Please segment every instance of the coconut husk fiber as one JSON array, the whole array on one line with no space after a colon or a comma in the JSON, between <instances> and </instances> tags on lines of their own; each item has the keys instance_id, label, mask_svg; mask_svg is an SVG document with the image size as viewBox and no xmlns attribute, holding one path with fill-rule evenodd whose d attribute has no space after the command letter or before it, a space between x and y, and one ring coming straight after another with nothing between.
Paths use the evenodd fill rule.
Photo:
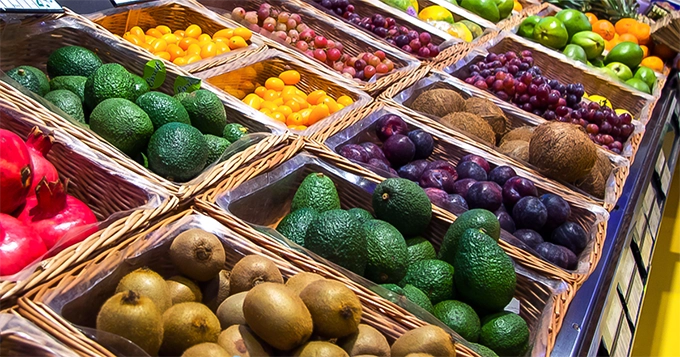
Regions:
<instances>
[{"instance_id":1,"label":"coconut husk fiber","mask_svg":"<svg viewBox=\"0 0 680 357\"><path fill-rule=\"evenodd\" d=\"M521 126L523 127L516 128L508 132L501 138L500 142L501 146L505 141L513 141L518 140L523 141L530 142L532 136L534 131L535 127L529 126Z\"/></svg>"},{"instance_id":2,"label":"coconut husk fiber","mask_svg":"<svg viewBox=\"0 0 680 357\"><path fill-rule=\"evenodd\" d=\"M597 159L595 164L589 173L583 178L575 182L576 186L586 192L596 197L601 198L605 198L606 184L608 179L613 169L611 162L605 153L598 151L597 154Z\"/></svg>"},{"instance_id":3,"label":"coconut husk fiber","mask_svg":"<svg viewBox=\"0 0 680 357\"><path fill-rule=\"evenodd\" d=\"M553 121L539 125L534 131L529 148L529 162L549 177L570 182L574 182L587 176L595 164L597 157L597 149L595 145L590 139L583 128L573 124Z\"/></svg>"},{"instance_id":4,"label":"coconut husk fiber","mask_svg":"<svg viewBox=\"0 0 680 357\"><path fill-rule=\"evenodd\" d=\"M499 147L499 151L515 159L527 162L529 161L529 142L520 140L504 141Z\"/></svg>"},{"instance_id":5,"label":"coconut husk fiber","mask_svg":"<svg viewBox=\"0 0 680 357\"><path fill-rule=\"evenodd\" d=\"M440 89L431 89L419 95L410 106L414 110L440 118L455 112L464 111L465 107L465 101L461 95L452 90L439 88Z\"/></svg>"},{"instance_id":6,"label":"coconut husk fiber","mask_svg":"<svg viewBox=\"0 0 680 357\"><path fill-rule=\"evenodd\" d=\"M490 124L476 114L464 112L455 112L447 115L441 118L441 123L449 128L473 135L482 140L482 141L491 145L495 145L496 136Z\"/></svg>"},{"instance_id":7,"label":"coconut husk fiber","mask_svg":"<svg viewBox=\"0 0 680 357\"><path fill-rule=\"evenodd\" d=\"M488 99L476 97L470 97L465 102L465 111L471 113L478 115L490 124L493 130L496 134L497 140L500 140L503 135L507 133L508 120L501 109L498 106Z\"/></svg>"}]
</instances>

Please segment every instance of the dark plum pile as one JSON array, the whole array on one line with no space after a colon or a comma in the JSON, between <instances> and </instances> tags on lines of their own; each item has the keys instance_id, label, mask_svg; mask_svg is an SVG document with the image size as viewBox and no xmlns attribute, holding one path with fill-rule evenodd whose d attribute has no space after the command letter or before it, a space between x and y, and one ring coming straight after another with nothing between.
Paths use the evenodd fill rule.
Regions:
<instances>
[{"instance_id":1,"label":"dark plum pile","mask_svg":"<svg viewBox=\"0 0 680 357\"><path fill-rule=\"evenodd\" d=\"M381 143L366 142L341 146L338 151L340 155L374 170L378 169L418 183L423 188L433 204L456 214L472 209L485 209L495 213L503 229L518 238L514 243L522 248L536 251L543 258L565 269L575 269L578 256L585 248L588 240L586 233L578 223L569 221L571 210L570 204L558 195L547 193L540 196L533 182L516 174L515 170L508 166L491 167L488 161L481 156L470 154L463 156L456 167L445 160L426 161L434 150L434 139L430 134L419 129L409 131L407 123L397 115L387 113L376 121L375 132Z\"/></svg>"},{"instance_id":2,"label":"dark plum pile","mask_svg":"<svg viewBox=\"0 0 680 357\"><path fill-rule=\"evenodd\" d=\"M563 122L569 122L582 126L594 142L619 155L623 149L623 145L634 131L631 114L625 113L618 115L613 109L594 102L583 101L584 87L579 83L563 84L556 80L544 77L539 67L535 66L531 51L525 50L518 54L512 51L501 54L489 53L484 60L470 66L471 73L464 81L480 89L490 91L503 101L508 101L526 111L542 117L547 120L557 120Z\"/></svg>"}]
</instances>

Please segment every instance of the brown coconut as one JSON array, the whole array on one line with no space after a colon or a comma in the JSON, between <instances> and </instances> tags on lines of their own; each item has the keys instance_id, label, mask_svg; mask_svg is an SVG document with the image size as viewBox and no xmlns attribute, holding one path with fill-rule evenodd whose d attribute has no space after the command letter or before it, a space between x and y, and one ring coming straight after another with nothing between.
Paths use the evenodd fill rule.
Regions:
<instances>
[{"instance_id":1,"label":"brown coconut","mask_svg":"<svg viewBox=\"0 0 680 357\"><path fill-rule=\"evenodd\" d=\"M475 114L464 112L455 112L447 115L441 118L441 123L448 127L477 137L483 141L491 145L495 145L496 136L490 124L479 116Z\"/></svg>"},{"instance_id":2,"label":"brown coconut","mask_svg":"<svg viewBox=\"0 0 680 357\"><path fill-rule=\"evenodd\" d=\"M514 140L512 141L506 141L502 143L499 147L499 151L509 156L522 161L529 162L529 142L518 140Z\"/></svg>"},{"instance_id":3,"label":"brown coconut","mask_svg":"<svg viewBox=\"0 0 680 357\"><path fill-rule=\"evenodd\" d=\"M463 111L465 107L465 100L455 91L448 89L432 89L420 94L410 106L414 110L440 118L450 113Z\"/></svg>"},{"instance_id":4,"label":"brown coconut","mask_svg":"<svg viewBox=\"0 0 680 357\"><path fill-rule=\"evenodd\" d=\"M508 132L501 138L500 142L501 146L504 142L509 141L519 140L523 141L530 142L532 136L534 131L535 127L529 126L523 126L518 128L513 129Z\"/></svg>"},{"instance_id":5,"label":"brown coconut","mask_svg":"<svg viewBox=\"0 0 680 357\"><path fill-rule=\"evenodd\" d=\"M591 170L588 175L581 179L576 181L576 186L588 193L599 198L605 198L606 183L610 175L613 168L609 159L605 153L598 150L596 163Z\"/></svg>"},{"instance_id":6,"label":"brown coconut","mask_svg":"<svg viewBox=\"0 0 680 357\"><path fill-rule=\"evenodd\" d=\"M536 127L529 146L529 162L535 166L542 172L551 178L563 180L569 182L574 182L587 176L595 164L597 157L597 149L582 127L573 124L560 122L547 122Z\"/></svg>"},{"instance_id":7,"label":"brown coconut","mask_svg":"<svg viewBox=\"0 0 680 357\"><path fill-rule=\"evenodd\" d=\"M479 115L479 116L490 124L498 139L499 139L507 132L508 120L501 109L491 101L484 98L472 97L465 100L465 111L471 113Z\"/></svg>"}]
</instances>

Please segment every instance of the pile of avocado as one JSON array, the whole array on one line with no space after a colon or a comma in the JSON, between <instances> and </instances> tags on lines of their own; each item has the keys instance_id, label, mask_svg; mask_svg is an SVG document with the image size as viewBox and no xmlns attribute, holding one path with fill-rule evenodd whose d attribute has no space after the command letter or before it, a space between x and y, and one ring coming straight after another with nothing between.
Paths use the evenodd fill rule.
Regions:
<instances>
[{"instance_id":1,"label":"pile of avocado","mask_svg":"<svg viewBox=\"0 0 680 357\"><path fill-rule=\"evenodd\" d=\"M277 231L292 241L329 260L384 287L392 292L386 296L396 301L405 298L425 309L470 342L486 356L522 356L529 347L529 330L525 321L517 314L503 310L511 301L515 293L516 279L513 262L497 243L500 236L500 224L492 211L473 209L459 216L446 233L438 253L430 242L422 237L429 225L432 213L432 206L425 192L417 183L401 178L390 178L377 185L372 196L372 208L377 219L367 210L360 208L342 209L337 190L332 180L322 173L311 173L302 181L293 198L290 213L278 223Z\"/></svg>"},{"instance_id":2,"label":"pile of avocado","mask_svg":"<svg viewBox=\"0 0 680 357\"><path fill-rule=\"evenodd\" d=\"M122 65L114 63L104 64L94 52L79 46L67 46L55 50L49 57L46 66L50 80L40 69L30 66L21 66L8 71L7 75L31 91L43 97L67 114L69 118L83 124L123 152L143 164L157 174L170 180L182 182L190 180L220 158L228 146L246 133L248 129L237 123L228 124L224 106L216 95L206 90L198 90L191 93L178 93L174 97L161 92L152 91L144 79L127 71Z\"/></svg>"}]
</instances>

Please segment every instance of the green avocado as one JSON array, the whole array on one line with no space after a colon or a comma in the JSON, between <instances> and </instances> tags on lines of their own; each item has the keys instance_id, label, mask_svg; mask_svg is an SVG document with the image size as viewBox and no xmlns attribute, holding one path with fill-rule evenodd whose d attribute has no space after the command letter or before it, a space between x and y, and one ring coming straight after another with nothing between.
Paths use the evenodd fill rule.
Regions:
<instances>
[{"instance_id":1,"label":"green avocado","mask_svg":"<svg viewBox=\"0 0 680 357\"><path fill-rule=\"evenodd\" d=\"M439 251L438 258L443 260L453 265L455 260L455 255L458 249L460 239L465 231L470 228L482 230L488 235L497 241L500 237L500 224L495 214L487 210L481 209L473 209L463 213L451 224L444 237Z\"/></svg>"},{"instance_id":2,"label":"green avocado","mask_svg":"<svg viewBox=\"0 0 680 357\"><path fill-rule=\"evenodd\" d=\"M88 78L85 85L85 103L90 110L95 107L100 103L107 99L114 98L120 98L130 100L134 99L133 94L134 82L132 76L123 66L113 63L109 63L101 66L92 73Z\"/></svg>"},{"instance_id":3,"label":"green avocado","mask_svg":"<svg viewBox=\"0 0 680 357\"><path fill-rule=\"evenodd\" d=\"M223 136L225 127L227 123L226 111L222 102L215 94L207 90L199 89L181 98L181 103L189 114L191 124L205 134L210 134L218 136ZM225 137L228 141L233 142L230 138Z\"/></svg>"},{"instance_id":4,"label":"green avocado","mask_svg":"<svg viewBox=\"0 0 680 357\"><path fill-rule=\"evenodd\" d=\"M312 173L307 175L298 188L293 198L291 205L291 212L301 208L308 207L314 208L319 213L327 211L340 209L340 200L335 185L331 179L322 173Z\"/></svg>"},{"instance_id":5,"label":"green avocado","mask_svg":"<svg viewBox=\"0 0 680 357\"><path fill-rule=\"evenodd\" d=\"M348 214L349 213L355 217L361 224L365 223L366 221L373 220L374 218L371 213L364 209L355 207L348 210Z\"/></svg>"},{"instance_id":6,"label":"green avocado","mask_svg":"<svg viewBox=\"0 0 680 357\"><path fill-rule=\"evenodd\" d=\"M144 148L154 132L152 123L147 114L134 103L126 99L118 98L110 98L103 101L95 107L90 115L89 122L90 128L96 133L113 145L131 157L136 157L139 152Z\"/></svg>"},{"instance_id":7,"label":"green avocado","mask_svg":"<svg viewBox=\"0 0 680 357\"><path fill-rule=\"evenodd\" d=\"M431 259L419 261L409 266L406 275L398 285L403 286L410 284L422 290L429 298L433 304L439 303L440 301L454 299L454 267L447 263L440 260Z\"/></svg>"},{"instance_id":8,"label":"green avocado","mask_svg":"<svg viewBox=\"0 0 680 357\"><path fill-rule=\"evenodd\" d=\"M189 115L186 110L178 100L164 93L153 91L141 95L136 99L136 104L148 114L154 126L155 130L168 123L173 122L178 122L191 125Z\"/></svg>"},{"instance_id":9,"label":"green avocado","mask_svg":"<svg viewBox=\"0 0 680 357\"><path fill-rule=\"evenodd\" d=\"M52 78L49 84L52 91L60 89L65 89L70 91L77 95L83 104L85 100L85 84L87 80L87 77L79 76L60 76L58 77Z\"/></svg>"},{"instance_id":10,"label":"green avocado","mask_svg":"<svg viewBox=\"0 0 680 357\"><path fill-rule=\"evenodd\" d=\"M44 96L44 98L52 103L78 122L85 124L86 123L82 105L79 97L70 91L65 89L51 91Z\"/></svg>"},{"instance_id":11,"label":"green avocado","mask_svg":"<svg viewBox=\"0 0 680 357\"><path fill-rule=\"evenodd\" d=\"M424 238L419 236L406 240L406 243L408 247L409 265L410 265L418 261L430 259L436 259L436 252L433 246L429 241Z\"/></svg>"},{"instance_id":12,"label":"green avocado","mask_svg":"<svg viewBox=\"0 0 680 357\"><path fill-rule=\"evenodd\" d=\"M362 233L366 240L367 263L364 276L370 280L377 283L398 283L406 274L408 263L408 249L405 241L400 232L389 223L379 220L373 220L365 221L361 226Z\"/></svg>"},{"instance_id":13,"label":"green avocado","mask_svg":"<svg viewBox=\"0 0 680 357\"><path fill-rule=\"evenodd\" d=\"M54 78L60 76L81 76L88 77L94 73L102 64L101 59L93 52L83 47L77 46L65 46L53 51L50 55L47 62L47 72L50 78Z\"/></svg>"},{"instance_id":14,"label":"green avocado","mask_svg":"<svg viewBox=\"0 0 680 357\"><path fill-rule=\"evenodd\" d=\"M385 221L391 224L396 228L406 237L416 236L423 233L427 228L430 222L432 213L432 205L424 190L416 182L401 178L388 178L376 186L372 198L373 209L377 218Z\"/></svg>"},{"instance_id":15,"label":"green avocado","mask_svg":"<svg viewBox=\"0 0 680 357\"><path fill-rule=\"evenodd\" d=\"M204 134L204 138L205 138L208 149L208 158L206 161L206 167L214 163L223 156L222 155L231 143L227 140L221 137L216 136L209 134Z\"/></svg>"},{"instance_id":16,"label":"green avocado","mask_svg":"<svg viewBox=\"0 0 680 357\"><path fill-rule=\"evenodd\" d=\"M207 144L204 135L197 129L187 124L176 122L171 122L160 127L151 137L149 141L147 152L150 169L156 173L171 180L181 182L185 182L190 180L197 176L205 167L209 155Z\"/></svg>"},{"instance_id":17,"label":"green avocado","mask_svg":"<svg viewBox=\"0 0 680 357\"><path fill-rule=\"evenodd\" d=\"M463 302L455 300L445 300L435 305L433 311L433 315L457 333L467 341L472 342L478 341L481 326L479 317L473 308L467 304Z\"/></svg>"},{"instance_id":18,"label":"green avocado","mask_svg":"<svg viewBox=\"0 0 680 357\"><path fill-rule=\"evenodd\" d=\"M31 66L19 66L8 71L7 75L29 90L43 97L50 90L49 81L43 72L36 68Z\"/></svg>"},{"instance_id":19,"label":"green avocado","mask_svg":"<svg viewBox=\"0 0 680 357\"><path fill-rule=\"evenodd\" d=\"M625 41L618 44L607 54L604 60L604 64L608 64L612 62L619 62L624 64L630 68L636 68L641 62L643 58L643 51L640 46L632 42Z\"/></svg>"},{"instance_id":20,"label":"green avocado","mask_svg":"<svg viewBox=\"0 0 680 357\"><path fill-rule=\"evenodd\" d=\"M289 213L279 223L276 228L276 230L287 238L299 245L304 246L304 239L308 229L311 224L316 218L318 216L318 212L314 209L309 207L304 207Z\"/></svg>"},{"instance_id":21,"label":"green avocado","mask_svg":"<svg viewBox=\"0 0 680 357\"><path fill-rule=\"evenodd\" d=\"M504 311L485 317L482 322L479 343L494 351L498 356L521 356L528 350L529 344L530 332L525 320L515 313Z\"/></svg>"},{"instance_id":22,"label":"green avocado","mask_svg":"<svg viewBox=\"0 0 680 357\"><path fill-rule=\"evenodd\" d=\"M366 240L362 233L361 226L359 222L351 215L346 211L337 209L321 212L308 228L304 241L304 247L324 258L360 275L364 274L367 262Z\"/></svg>"}]
</instances>

